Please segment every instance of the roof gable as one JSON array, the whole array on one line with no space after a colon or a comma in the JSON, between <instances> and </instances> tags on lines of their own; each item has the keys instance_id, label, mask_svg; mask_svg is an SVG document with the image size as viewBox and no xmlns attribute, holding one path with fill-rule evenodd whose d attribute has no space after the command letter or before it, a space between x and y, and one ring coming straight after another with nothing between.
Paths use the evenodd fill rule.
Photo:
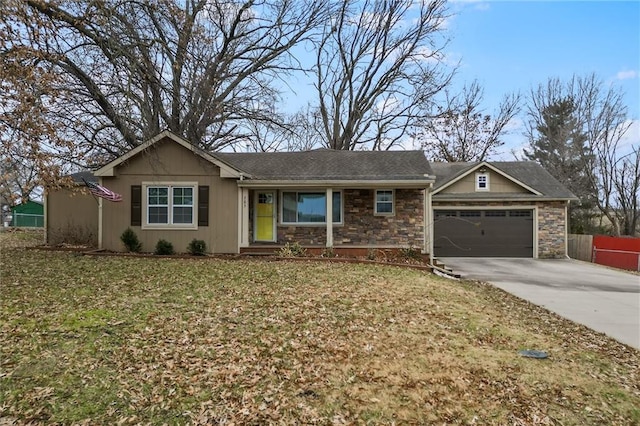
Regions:
<instances>
[{"instance_id":1,"label":"roof gable","mask_svg":"<svg viewBox=\"0 0 640 426\"><path fill-rule=\"evenodd\" d=\"M243 175L241 171L235 169L219 159L208 153L169 131L165 130L159 134L100 168L93 173L96 177L107 176L114 176L116 167L120 166L126 161L148 149L160 141L167 139L173 141L220 168L221 177L239 178Z\"/></svg>"},{"instance_id":2,"label":"roof gable","mask_svg":"<svg viewBox=\"0 0 640 426\"><path fill-rule=\"evenodd\" d=\"M438 181L437 179L434 195L453 185L454 183L458 182L465 177L482 169L488 169L498 174L529 192L536 195L543 195L539 192L515 177L509 174L504 172L498 168L487 162L483 161L478 163L473 163L467 167L463 167L445 181Z\"/></svg>"},{"instance_id":3,"label":"roof gable","mask_svg":"<svg viewBox=\"0 0 640 426\"><path fill-rule=\"evenodd\" d=\"M484 167L500 175L529 192L529 196L534 198L575 199L575 196L541 166L537 162L527 161L499 162L485 162L472 163L459 162L449 163L432 163L432 168L437 176L433 194L444 196L444 190L469 175ZM487 192L477 196L488 197L496 194Z\"/></svg>"}]
</instances>

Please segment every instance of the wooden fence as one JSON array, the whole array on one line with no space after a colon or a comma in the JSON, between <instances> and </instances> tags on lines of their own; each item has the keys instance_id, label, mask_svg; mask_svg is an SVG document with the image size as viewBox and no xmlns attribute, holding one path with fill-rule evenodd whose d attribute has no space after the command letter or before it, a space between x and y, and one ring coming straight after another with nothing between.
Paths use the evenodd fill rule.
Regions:
<instances>
[{"instance_id":1,"label":"wooden fence","mask_svg":"<svg viewBox=\"0 0 640 426\"><path fill-rule=\"evenodd\" d=\"M592 258L593 236L591 235L575 234L569 234L568 245L568 254L570 258L584 261L591 262Z\"/></svg>"}]
</instances>

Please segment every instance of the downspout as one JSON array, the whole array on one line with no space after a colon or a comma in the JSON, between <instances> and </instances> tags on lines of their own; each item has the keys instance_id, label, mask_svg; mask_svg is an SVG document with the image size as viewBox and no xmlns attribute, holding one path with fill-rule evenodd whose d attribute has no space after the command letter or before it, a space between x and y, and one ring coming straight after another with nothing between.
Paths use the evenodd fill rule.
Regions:
<instances>
[{"instance_id":1,"label":"downspout","mask_svg":"<svg viewBox=\"0 0 640 426\"><path fill-rule=\"evenodd\" d=\"M564 210L565 218L565 233L564 244L565 258L570 258L568 253L568 249L569 227L569 221L570 219L568 214L570 201L569 199L565 204L565 212Z\"/></svg>"}]
</instances>

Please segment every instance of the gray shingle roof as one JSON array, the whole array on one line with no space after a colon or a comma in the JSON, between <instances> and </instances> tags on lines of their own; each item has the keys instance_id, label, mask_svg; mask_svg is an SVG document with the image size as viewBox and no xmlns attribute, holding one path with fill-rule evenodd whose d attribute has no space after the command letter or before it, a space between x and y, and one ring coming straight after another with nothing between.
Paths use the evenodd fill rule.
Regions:
<instances>
[{"instance_id":1,"label":"gray shingle roof","mask_svg":"<svg viewBox=\"0 0 640 426\"><path fill-rule=\"evenodd\" d=\"M83 179L89 182L98 182L98 178L94 176L92 171L81 171L83 172L79 172L68 175L73 179L74 183L83 184L84 184Z\"/></svg>"},{"instance_id":2,"label":"gray shingle roof","mask_svg":"<svg viewBox=\"0 0 640 426\"><path fill-rule=\"evenodd\" d=\"M296 152L247 153L214 153L216 157L233 167L250 175L252 179L269 180L345 180L349 181L358 180L425 180L427 175L433 174L429 164L422 151L341 151L324 149L310 151Z\"/></svg>"},{"instance_id":3,"label":"gray shingle roof","mask_svg":"<svg viewBox=\"0 0 640 426\"><path fill-rule=\"evenodd\" d=\"M533 198L572 199L577 199L567 188L556 179L545 169L537 163L532 161L515 161L511 162L486 162L506 174L541 193L543 196L536 196L532 194ZM462 162L446 163L434 162L430 164L436 177L436 182L434 186L436 190L447 183L466 173L481 163ZM478 198L489 198L496 195L489 193L473 194L464 195L469 199ZM507 196L501 193L500 198L522 198L522 194L514 194ZM448 197L454 197L454 195L437 194L438 199L444 199ZM455 198L461 198L459 193L455 195Z\"/></svg>"}]
</instances>

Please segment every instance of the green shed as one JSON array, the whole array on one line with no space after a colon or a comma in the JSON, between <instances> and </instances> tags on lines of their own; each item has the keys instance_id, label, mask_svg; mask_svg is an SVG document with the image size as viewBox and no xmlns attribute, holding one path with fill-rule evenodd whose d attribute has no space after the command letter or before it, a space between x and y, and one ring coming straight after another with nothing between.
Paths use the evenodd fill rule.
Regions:
<instances>
[{"instance_id":1,"label":"green shed","mask_svg":"<svg viewBox=\"0 0 640 426\"><path fill-rule=\"evenodd\" d=\"M12 207L12 221L11 226L18 227L44 227L44 207L42 203L35 201L28 201L28 202Z\"/></svg>"}]
</instances>

